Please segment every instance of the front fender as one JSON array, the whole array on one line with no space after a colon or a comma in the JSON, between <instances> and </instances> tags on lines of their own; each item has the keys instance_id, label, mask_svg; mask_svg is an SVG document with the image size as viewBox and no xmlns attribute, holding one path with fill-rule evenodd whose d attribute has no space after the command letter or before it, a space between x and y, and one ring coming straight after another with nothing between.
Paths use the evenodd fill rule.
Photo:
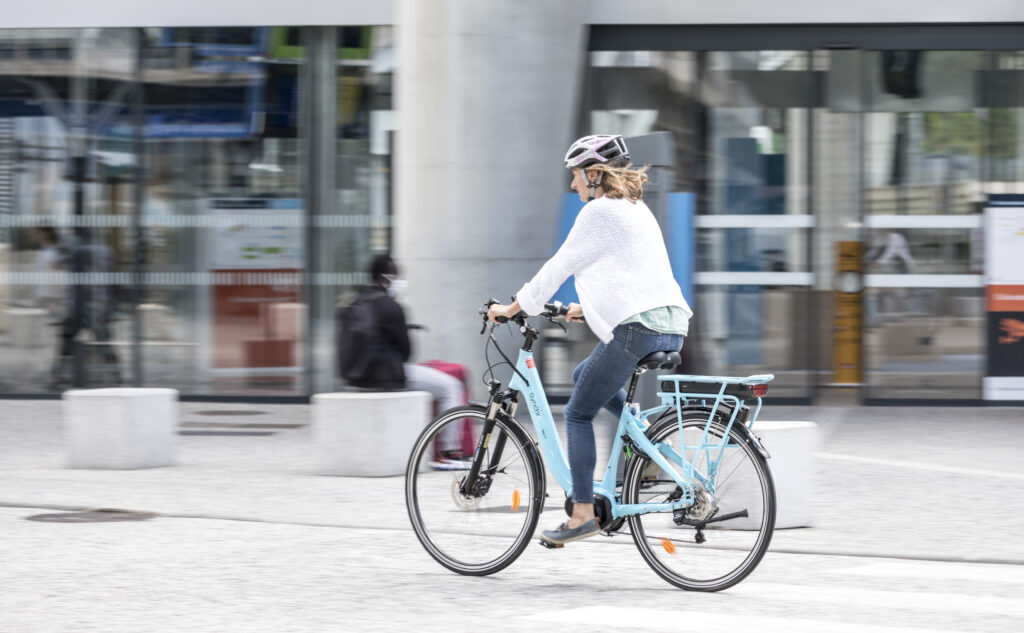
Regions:
<instances>
[{"instance_id":1,"label":"front fender","mask_svg":"<svg viewBox=\"0 0 1024 633\"><path fill-rule=\"evenodd\" d=\"M539 449L532 437L515 418L509 416L507 412L499 410L498 415L512 432L517 434L517 438L524 447L528 457L534 465L534 469L537 474L537 485L535 489L534 501L538 504L539 510L538 514L543 512L546 499L547 482L546 477L546 469Z\"/></svg>"}]
</instances>

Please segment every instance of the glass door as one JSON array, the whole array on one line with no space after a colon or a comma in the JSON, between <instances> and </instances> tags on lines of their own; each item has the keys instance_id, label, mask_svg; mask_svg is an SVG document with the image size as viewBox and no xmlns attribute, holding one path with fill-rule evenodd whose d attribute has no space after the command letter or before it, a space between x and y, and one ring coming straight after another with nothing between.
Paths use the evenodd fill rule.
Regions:
<instances>
[{"instance_id":1,"label":"glass door","mask_svg":"<svg viewBox=\"0 0 1024 633\"><path fill-rule=\"evenodd\" d=\"M991 55L983 51L863 51L861 67L864 99L863 186L865 296L864 301L864 337L867 399L978 399L984 367L984 317L981 257L978 247L985 191L985 160L991 148L986 136L993 116L985 106L982 92Z\"/></svg>"},{"instance_id":2,"label":"glass door","mask_svg":"<svg viewBox=\"0 0 1024 633\"><path fill-rule=\"evenodd\" d=\"M133 121L137 36L133 29L82 29L74 30L0 30L0 178L0 392L40 393L73 387L97 387L130 384L134 377L131 348L133 319L130 304L134 252L131 233L136 167L131 135L120 132Z\"/></svg>"},{"instance_id":3,"label":"glass door","mask_svg":"<svg viewBox=\"0 0 1024 633\"><path fill-rule=\"evenodd\" d=\"M823 384L863 386L865 399L979 399L983 365L984 320L980 253L977 249L981 220L979 212L986 190L983 173L989 146L986 140L992 118L983 106L983 88L990 55L975 51L905 51L840 50L814 52L823 99L815 112L815 202L818 225L815 241L818 268L821 314L832 322L819 341L823 356Z\"/></svg>"},{"instance_id":4,"label":"glass door","mask_svg":"<svg viewBox=\"0 0 1024 633\"><path fill-rule=\"evenodd\" d=\"M811 171L809 160L810 125L814 94L809 67L812 58L808 51L729 51L702 54L701 93L705 124L706 172L696 218L697 236L697 344L702 352L702 371L723 376L770 372L777 376L771 390L774 396L810 398L814 363L810 293L814 283L809 246L815 219L810 207Z\"/></svg>"}]
</instances>

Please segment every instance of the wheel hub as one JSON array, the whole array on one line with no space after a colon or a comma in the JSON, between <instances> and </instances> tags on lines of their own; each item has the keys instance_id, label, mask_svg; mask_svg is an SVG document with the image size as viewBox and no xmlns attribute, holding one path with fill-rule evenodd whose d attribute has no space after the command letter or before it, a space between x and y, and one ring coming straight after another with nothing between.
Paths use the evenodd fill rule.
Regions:
<instances>
[{"instance_id":1,"label":"wheel hub","mask_svg":"<svg viewBox=\"0 0 1024 633\"><path fill-rule=\"evenodd\" d=\"M463 495L460 490L462 481L458 478L453 478L451 486L451 494L454 504L459 510L466 511L475 510L480 504L483 498L482 496L471 497Z\"/></svg>"},{"instance_id":2,"label":"wheel hub","mask_svg":"<svg viewBox=\"0 0 1024 633\"><path fill-rule=\"evenodd\" d=\"M698 521L703 521L712 517L717 510L718 504L717 498L699 482L692 483L694 494L694 501L693 505L686 509L686 517L691 520Z\"/></svg>"}]
</instances>

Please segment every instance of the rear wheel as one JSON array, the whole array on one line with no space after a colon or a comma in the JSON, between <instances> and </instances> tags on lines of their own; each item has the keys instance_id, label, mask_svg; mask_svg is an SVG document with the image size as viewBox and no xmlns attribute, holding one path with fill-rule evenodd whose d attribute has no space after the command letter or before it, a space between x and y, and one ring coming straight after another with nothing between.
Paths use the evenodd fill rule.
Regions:
<instances>
[{"instance_id":1,"label":"rear wheel","mask_svg":"<svg viewBox=\"0 0 1024 633\"><path fill-rule=\"evenodd\" d=\"M476 447L486 419L484 407L469 405L448 410L433 420L422 433L413 448L406 474L406 503L414 531L429 554L443 566L460 574L485 575L497 572L511 564L525 549L537 525L544 495L542 466L534 445L515 420L502 416L495 420L490 439L485 443L480 471L474 490L468 494L461 488L472 466L473 456L453 457L450 453L440 462L437 441L463 433L468 423Z\"/></svg>"},{"instance_id":2,"label":"rear wheel","mask_svg":"<svg viewBox=\"0 0 1024 633\"><path fill-rule=\"evenodd\" d=\"M683 438L680 438L676 413L670 414L652 425L646 434L653 444L668 443L678 456L684 450L695 471L713 480L714 486L703 486L695 476L692 482L695 493L694 504L675 520L672 512L642 514L629 517L631 532L641 555L660 577L682 589L700 591L719 591L740 582L758 565L768 548L773 533L776 513L774 485L765 459L746 439L737 422L729 433L714 476L710 475L719 450L699 450L708 420L706 412L683 411ZM625 503L665 503L680 498L681 490L671 477L646 456L638 453L630 459L625 469L623 495ZM710 428L704 446L718 444L724 435L725 424L717 419Z\"/></svg>"}]
</instances>

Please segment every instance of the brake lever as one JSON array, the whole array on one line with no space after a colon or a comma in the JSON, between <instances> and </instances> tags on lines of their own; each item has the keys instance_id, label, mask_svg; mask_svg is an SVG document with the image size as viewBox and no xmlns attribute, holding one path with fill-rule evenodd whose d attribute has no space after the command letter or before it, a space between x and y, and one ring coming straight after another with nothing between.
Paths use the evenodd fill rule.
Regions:
<instances>
[{"instance_id":1,"label":"brake lever","mask_svg":"<svg viewBox=\"0 0 1024 633\"><path fill-rule=\"evenodd\" d=\"M500 317L496 317L497 323L492 324L492 331L499 324L503 324L507 323L511 320L506 317L502 317L498 316ZM480 333L481 335L486 332L489 321L488 317L484 314L482 328Z\"/></svg>"},{"instance_id":2,"label":"brake lever","mask_svg":"<svg viewBox=\"0 0 1024 633\"><path fill-rule=\"evenodd\" d=\"M546 313L542 315L549 323L559 326L564 332L567 332L565 325L561 322L557 320L558 315L553 315L549 313Z\"/></svg>"},{"instance_id":3,"label":"brake lever","mask_svg":"<svg viewBox=\"0 0 1024 633\"><path fill-rule=\"evenodd\" d=\"M479 314L483 315L483 322L480 334L485 334L489 320L487 314L488 316L489 309L492 305L500 303L497 299L491 298L486 303L479 311Z\"/></svg>"}]
</instances>

